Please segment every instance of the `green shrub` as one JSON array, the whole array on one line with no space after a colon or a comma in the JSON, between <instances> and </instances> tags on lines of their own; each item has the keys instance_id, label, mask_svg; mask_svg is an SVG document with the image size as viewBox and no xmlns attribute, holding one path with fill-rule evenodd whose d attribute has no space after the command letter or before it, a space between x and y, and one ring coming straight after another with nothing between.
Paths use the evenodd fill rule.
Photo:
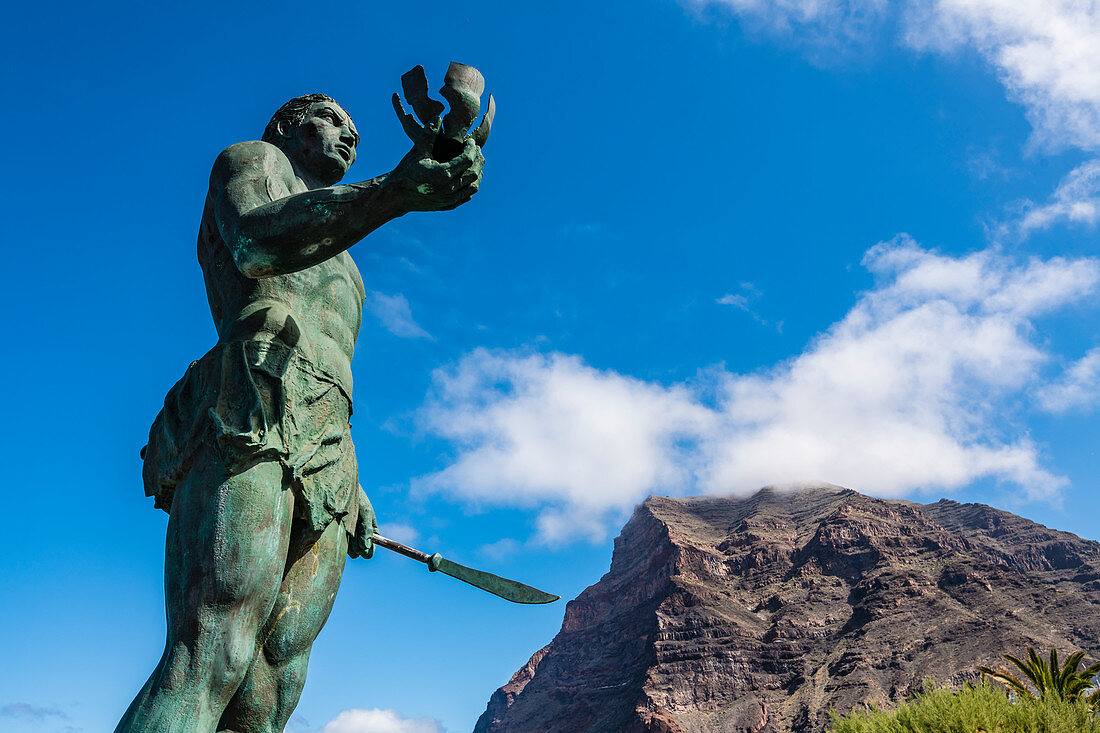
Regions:
<instances>
[{"instance_id":1,"label":"green shrub","mask_svg":"<svg viewBox=\"0 0 1100 733\"><path fill-rule=\"evenodd\" d=\"M828 730L832 733L1100 733L1100 720L1096 719L1090 705L1084 700L1066 700L1051 696L1043 699L1021 696L1012 701L1003 690L984 680L979 686L969 685L957 691L928 684L923 692L892 710L871 709L854 711L843 718L832 711Z\"/></svg>"}]
</instances>

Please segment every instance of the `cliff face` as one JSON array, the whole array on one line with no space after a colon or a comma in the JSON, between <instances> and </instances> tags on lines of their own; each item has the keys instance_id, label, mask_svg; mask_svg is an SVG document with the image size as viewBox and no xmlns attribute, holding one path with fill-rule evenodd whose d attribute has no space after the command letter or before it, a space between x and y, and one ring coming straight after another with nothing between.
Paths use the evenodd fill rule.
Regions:
<instances>
[{"instance_id":1,"label":"cliff face","mask_svg":"<svg viewBox=\"0 0 1100 733\"><path fill-rule=\"evenodd\" d=\"M568 604L561 632L493 695L474 733L742 733L822 731L830 705L842 713L864 702L901 700L927 677L954 684L975 678L978 664L999 664L1002 652L1021 653L1025 645L1100 653L1100 545L986 506L945 501L927 505L870 498L849 490L819 489L790 494L764 490L747 499L650 497L638 508L617 539L610 572Z\"/></svg>"}]
</instances>

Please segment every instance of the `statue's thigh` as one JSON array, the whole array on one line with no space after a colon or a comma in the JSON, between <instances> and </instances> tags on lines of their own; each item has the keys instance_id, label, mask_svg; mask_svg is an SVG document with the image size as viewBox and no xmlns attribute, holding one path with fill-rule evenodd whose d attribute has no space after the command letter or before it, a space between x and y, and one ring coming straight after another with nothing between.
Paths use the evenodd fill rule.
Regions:
<instances>
[{"instance_id":1,"label":"statue's thigh","mask_svg":"<svg viewBox=\"0 0 1100 733\"><path fill-rule=\"evenodd\" d=\"M327 620L340 584L348 546L347 534L339 522L333 521L320 533L301 532L292 537L287 567L275 604L259 638L265 656L271 664L277 666L290 661L308 651Z\"/></svg>"},{"instance_id":2,"label":"statue's thigh","mask_svg":"<svg viewBox=\"0 0 1100 733\"><path fill-rule=\"evenodd\" d=\"M166 592L172 625L181 632L196 623L207 626L218 613L227 612L240 622L242 632L251 624L253 632L266 617L276 596L288 552L294 496L284 485L284 470L278 462L265 461L226 477L226 472L216 461L201 461L176 489L167 535L166 570Z\"/></svg>"}]
</instances>

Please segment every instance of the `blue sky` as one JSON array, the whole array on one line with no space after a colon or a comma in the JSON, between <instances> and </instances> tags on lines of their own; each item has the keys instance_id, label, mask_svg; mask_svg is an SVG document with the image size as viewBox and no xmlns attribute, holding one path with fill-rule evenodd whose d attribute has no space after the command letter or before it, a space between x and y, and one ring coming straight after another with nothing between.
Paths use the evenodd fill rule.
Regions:
<instances>
[{"instance_id":1,"label":"blue sky","mask_svg":"<svg viewBox=\"0 0 1100 733\"><path fill-rule=\"evenodd\" d=\"M0 728L16 732L110 730L154 664L163 642L162 560L166 516L142 496L138 452L167 389L215 340L193 247L210 164L225 145L258 137L272 111L290 96L324 90L346 105L364 138L349 181L390 171L408 147L388 103L403 71L422 63L435 87L451 58L480 67L499 105L481 191L469 205L445 215L413 214L392 222L352 249L371 294L357 349L355 435L362 475L387 535L571 598L606 571L616 530L646 494L748 493L764 484L838 483L876 496L985 502L1097 540L1095 435L1100 431L1100 275L1095 226L1100 216L1100 12L1068 0L777 0L648 0L592 3L368 3L306 8L298 4L24 4L9 13L0 42L9 107L0 124L8 142L2 191L7 259L8 357L1 364L8 464L0 547L7 559L0 595ZM533 608L509 605L381 551L374 560L350 562L335 610L312 655L308 685L289 729L300 733L432 733L470 730L492 692L559 630L565 603Z\"/></svg>"}]
</instances>

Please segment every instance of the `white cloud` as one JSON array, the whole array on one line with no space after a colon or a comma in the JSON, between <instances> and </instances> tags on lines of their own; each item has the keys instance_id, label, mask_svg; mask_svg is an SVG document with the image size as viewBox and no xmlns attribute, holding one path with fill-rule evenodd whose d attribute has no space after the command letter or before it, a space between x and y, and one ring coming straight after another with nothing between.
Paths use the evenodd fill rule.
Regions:
<instances>
[{"instance_id":1,"label":"white cloud","mask_svg":"<svg viewBox=\"0 0 1100 733\"><path fill-rule=\"evenodd\" d=\"M420 533L416 528L410 525L402 523L385 523L378 528L381 535L408 545L414 545L420 538Z\"/></svg>"},{"instance_id":2,"label":"white cloud","mask_svg":"<svg viewBox=\"0 0 1100 733\"><path fill-rule=\"evenodd\" d=\"M748 297L742 294L727 294L715 300L718 304L729 305L747 312L751 312L748 303Z\"/></svg>"},{"instance_id":3,"label":"white cloud","mask_svg":"<svg viewBox=\"0 0 1100 733\"><path fill-rule=\"evenodd\" d=\"M994 67L1011 97L1024 105L1040 146L1052 149L1073 147L1100 149L1100 56L1095 52L1100 45L1100 4L1081 0L936 0L930 1L909 0L910 13L906 41L916 48L942 51L966 47L974 48Z\"/></svg>"},{"instance_id":4,"label":"white cloud","mask_svg":"<svg viewBox=\"0 0 1100 733\"><path fill-rule=\"evenodd\" d=\"M1059 413L1090 408L1100 403L1100 347L1091 349L1084 357L1068 366L1061 379L1043 388L1037 396L1042 407L1052 412Z\"/></svg>"},{"instance_id":5,"label":"white cloud","mask_svg":"<svg viewBox=\"0 0 1100 733\"><path fill-rule=\"evenodd\" d=\"M920 488L953 489L988 475L1017 484L1032 497L1051 493L1062 481L1040 467L1036 450L1025 437L1013 437L997 427L1005 399L1035 383L1038 368L1048 356L1031 342L1032 319L1091 291L1100 275L1096 261L1054 259L1015 264L987 250L960 259L934 254L903 238L871 249L863 261L883 282L796 359L760 375L728 375L722 427L709 441L704 484L716 490L740 490L757 485L822 480L885 494L900 494Z\"/></svg>"},{"instance_id":6,"label":"white cloud","mask_svg":"<svg viewBox=\"0 0 1100 733\"><path fill-rule=\"evenodd\" d=\"M559 354L522 356L479 349L466 356L453 369L436 371L434 393L421 414L427 429L452 441L460 451L455 462L441 472L415 481L414 488L433 490L447 489L468 500L526 506L563 502L571 508L566 522L549 510L539 518L541 536L561 539L568 535L603 536L605 514L632 504L644 486L688 486L691 474L679 457L678 438L699 434L701 424L714 419L710 411L697 403L685 387L666 387L591 368L576 357Z\"/></svg>"},{"instance_id":7,"label":"white cloud","mask_svg":"<svg viewBox=\"0 0 1100 733\"><path fill-rule=\"evenodd\" d=\"M521 545L518 541L509 538L505 538L481 546L479 551L484 555L496 561L502 561L514 555L521 549Z\"/></svg>"},{"instance_id":8,"label":"white cloud","mask_svg":"<svg viewBox=\"0 0 1100 733\"><path fill-rule=\"evenodd\" d=\"M66 720L70 718L64 711L52 706L48 707L33 705L26 703L18 702L3 705L0 709L0 717L23 718L38 721L44 721L46 718L55 717Z\"/></svg>"},{"instance_id":9,"label":"white cloud","mask_svg":"<svg viewBox=\"0 0 1100 733\"><path fill-rule=\"evenodd\" d=\"M750 31L781 35L803 47L817 60L828 60L817 52L823 50L839 51L868 41L893 13L894 5L888 0L681 0L685 6L697 12L708 7L720 7L733 11Z\"/></svg>"},{"instance_id":10,"label":"white cloud","mask_svg":"<svg viewBox=\"0 0 1100 733\"><path fill-rule=\"evenodd\" d=\"M750 302L760 297L761 293L752 282L742 282L739 286L740 293L727 293L714 301L721 305L727 305L747 313L758 323L764 326L771 326L772 324L751 307ZM777 331L782 332L783 321L774 324Z\"/></svg>"},{"instance_id":11,"label":"white cloud","mask_svg":"<svg viewBox=\"0 0 1100 733\"><path fill-rule=\"evenodd\" d=\"M976 51L991 65L1013 99L1023 104L1035 131L1034 144L1052 151L1072 146L1090 150L1100 149L1100 53L1100 4L1083 0L849 0L682 0L688 8L721 7L733 11L750 29L779 34L812 50L813 57L822 58L824 52L843 53L847 47L877 38L896 39L915 50L949 54L964 48Z\"/></svg>"},{"instance_id":12,"label":"white cloud","mask_svg":"<svg viewBox=\"0 0 1100 733\"><path fill-rule=\"evenodd\" d=\"M375 291L367 293L366 308L379 319L384 327L393 335L404 338L424 338L431 339L434 338L414 320L407 300L401 293L391 296Z\"/></svg>"},{"instance_id":13,"label":"white cloud","mask_svg":"<svg viewBox=\"0 0 1100 733\"><path fill-rule=\"evenodd\" d=\"M444 733L443 727L437 720L428 717L408 718L401 715L396 710L375 708L370 710L354 709L343 711L323 728L322 733Z\"/></svg>"},{"instance_id":14,"label":"white cloud","mask_svg":"<svg viewBox=\"0 0 1100 733\"><path fill-rule=\"evenodd\" d=\"M646 493L742 493L767 484L835 483L882 495L899 495L921 489L952 490L984 477L1015 484L1029 499L1052 495L1065 481L1042 467L1038 448L1004 419L1013 401L1041 384L1039 369L1051 356L1036 344L1034 319L1091 293L1100 279L1100 263L1092 259L1014 260L988 250L959 258L936 254L901 236L871 249L863 259L879 284L859 298L852 310L791 360L754 374L710 373L710 400L699 386L654 384L590 366L574 355L475 351L450 368L436 371L435 386L422 412L424 427L455 445L455 460L440 472L416 480L417 489L446 492L468 501L539 508L538 536L548 542L575 536L598 538Z\"/></svg>"},{"instance_id":15,"label":"white cloud","mask_svg":"<svg viewBox=\"0 0 1100 733\"><path fill-rule=\"evenodd\" d=\"M1021 212L1018 218L1007 226L1005 230L1014 230L1022 239L1037 230L1045 229L1055 224L1064 222L1095 226L1100 217L1100 160L1090 160L1075 169L1065 176L1047 202L1039 206L1027 200L1020 205Z\"/></svg>"}]
</instances>

